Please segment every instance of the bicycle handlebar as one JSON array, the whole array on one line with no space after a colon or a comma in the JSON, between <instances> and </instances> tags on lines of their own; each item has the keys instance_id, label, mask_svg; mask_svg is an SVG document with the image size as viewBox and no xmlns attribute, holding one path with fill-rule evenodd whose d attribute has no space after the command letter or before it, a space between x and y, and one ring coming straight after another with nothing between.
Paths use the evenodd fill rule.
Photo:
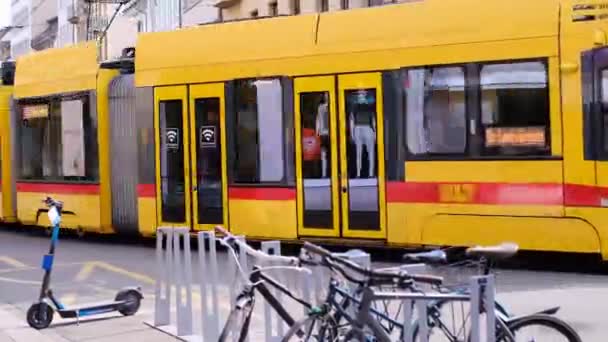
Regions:
<instances>
[{"instance_id":1,"label":"bicycle handlebar","mask_svg":"<svg viewBox=\"0 0 608 342\"><path fill-rule=\"evenodd\" d=\"M319 246L306 241L302 247L310 252L311 252L339 263L348 268L369 278L403 278L410 279L414 281L436 285L441 285L443 282L443 278L438 276L428 275L399 274L392 272L385 272L375 271L364 268L352 261L336 255L325 249Z\"/></svg>"},{"instance_id":2,"label":"bicycle handlebar","mask_svg":"<svg viewBox=\"0 0 608 342\"><path fill-rule=\"evenodd\" d=\"M238 240L234 235L230 233L220 226L216 226L215 231L225 236L245 251L245 253L250 255L259 260L262 260L268 262L273 262L295 266L299 266L299 259L294 257L289 257L277 255L271 255L255 249L250 246L245 242Z\"/></svg>"}]
</instances>

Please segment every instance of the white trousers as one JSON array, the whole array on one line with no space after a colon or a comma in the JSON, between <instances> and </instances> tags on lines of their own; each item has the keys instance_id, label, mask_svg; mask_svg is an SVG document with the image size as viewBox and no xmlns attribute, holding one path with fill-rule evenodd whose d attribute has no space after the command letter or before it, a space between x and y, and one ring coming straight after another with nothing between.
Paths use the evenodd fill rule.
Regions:
<instances>
[{"instance_id":1,"label":"white trousers","mask_svg":"<svg viewBox=\"0 0 608 342\"><path fill-rule=\"evenodd\" d=\"M371 126L363 125L358 125L354 127L353 137L356 147L356 156L357 178L361 178L362 152L363 146L365 146L368 154L369 168L369 178L374 178L375 150L376 136L374 131Z\"/></svg>"}]
</instances>

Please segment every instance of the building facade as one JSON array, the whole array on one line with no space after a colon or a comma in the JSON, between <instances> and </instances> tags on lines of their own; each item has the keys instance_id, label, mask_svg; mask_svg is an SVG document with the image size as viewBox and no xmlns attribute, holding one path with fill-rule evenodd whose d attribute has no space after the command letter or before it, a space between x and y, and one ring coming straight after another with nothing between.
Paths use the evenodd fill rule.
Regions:
<instances>
[{"instance_id":1,"label":"building facade","mask_svg":"<svg viewBox=\"0 0 608 342\"><path fill-rule=\"evenodd\" d=\"M216 0L214 5L221 10L221 20L228 21L249 18L274 16L283 15L294 15L310 13L343 10L392 4L412 0Z\"/></svg>"},{"instance_id":2,"label":"building facade","mask_svg":"<svg viewBox=\"0 0 608 342\"><path fill-rule=\"evenodd\" d=\"M32 29L31 8L31 0L11 0L11 30L7 34L5 38L11 41L11 56L14 57L26 54L31 50Z\"/></svg>"}]
</instances>

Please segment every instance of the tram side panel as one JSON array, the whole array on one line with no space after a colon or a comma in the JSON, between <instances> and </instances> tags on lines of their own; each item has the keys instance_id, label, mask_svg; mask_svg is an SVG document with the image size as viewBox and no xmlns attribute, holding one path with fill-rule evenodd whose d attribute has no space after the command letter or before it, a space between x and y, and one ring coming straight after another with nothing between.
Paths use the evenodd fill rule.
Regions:
<instances>
[{"instance_id":1,"label":"tram side panel","mask_svg":"<svg viewBox=\"0 0 608 342\"><path fill-rule=\"evenodd\" d=\"M10 121L12 109L12 94L13 88L10 86L4 86L0 85L0 160L1 164L0 171L2 194L0 197L0 219L4 222L14 222L15 216L13 203L14 191L14 183L12 177L10 147L11 149L10 138Z\"/></svg>"},{"instance_id":2,"label":"tram side panel","mask_svg":"<svg viewBox=\"0 0 608 342\"><path fill-rule=\"evenodd\" d=\"M54 136L49 137L52 141L45 146L33 139L33 120L49 120L42 118L31 118L24 120L23 114L25 107L35 105L27 102L21 104L15 116L15 124L17 139L16 164L20 166L18 170L19 180L16 187L17 191L17 210L19 222L30 225L48 226L43 216L39 215L44 208L41 200L48 196L54 197L63 201L66 214L62 224L66 228L76 229L80 228L86 231L98 231L100 226L100 206L99 183L90 181L67 180L63 176L64 180L53 180L48 174L64 166L50 159L52 152L61 153L64 158L67 150L57 151L58 137ZM48 99L43 100L49 107L50 115L55 117L59 116L65 125L70 121L63 118L66 112L73 114L81 108L83 117L89 117L91 124L97 121L97 97L95 91L88 91L75 98L62 98L60 102L51 104L52 100ZM98 179L99 168L97 160L98 151L97 140L97 131L92 124L89 128L84 130L85 152L85 172L89 179ZM46 154L46 159L39 154ZM37 154L39 159L34 158Z\"/></svg>"}]
</instances>

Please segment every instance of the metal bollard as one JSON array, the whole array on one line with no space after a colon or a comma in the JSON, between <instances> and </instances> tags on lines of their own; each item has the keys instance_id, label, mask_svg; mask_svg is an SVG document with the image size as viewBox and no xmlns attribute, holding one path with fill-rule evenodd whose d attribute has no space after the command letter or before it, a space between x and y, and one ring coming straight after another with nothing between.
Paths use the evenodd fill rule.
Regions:
<instances>
[{"instance_id":1,"label":"metal bollard","mask_svg":"<svg viewBox=\"0 0 608 342\"><path fill-rule=\"evenodd\" d=\"M220 313L218 307L218 287L219 283L217 261L216 239L214 231L204 231L198 233L199 257L200 270L199 274L199 278L201 290L201 324L203 340L206 342L217 341L219 334ZM205 248L208 247L208 252Z\"/></svg>"},{"instance_id":2,"label":"metal bollard","mask_svg":"<svg viewBox=\"0 0 608 342\"><path fill-rule=\"evenodd\" d=\"M280 319L276 313L274 315L269 304L265 302L264 308L265 326L266 342L272 342L279 339L283 336L284 327L284 323ZM281 246L279 241L265 241L261 243L261 250L265 253L272 255L281 255ZM282 302L282 293L275 291L275 296L279 302ZM273 326L273 321L275 321L277 326L277 333L275 336Z\"/></svg>"},{"instance_id":3,"label":"metal bollard","mask_svg":"<svg viewBox=\"0 0 608 342\"><path fill-rule=\"evenodd\" d=\"M157 275L155 286L155 305L154 326L163 326L171 324L170 311L171 313L171 299L172 277L170 272L172 264L172 260L173 232L172 228L164 227L157 228L156 243Z\"/></svg>"},{"instance_id":4,"label":"metal bollard","mask_svg":"<svg viewBox=\"0 0 608 342\"><path fill-rule=\"evenodd\" d=\"M191 260L190 237L190 231L188 227L180 228L174 228L173 235L173 249L174 253L173 264L176 283L177 329L177 336L187 336L193 334L192 319L192 289Z\"/></svg>"},{"instance_id":5,"label":"metal bollard","mask_svg":"<svg viewBox=\"0 0 608 342\"><path fill-rule=\"evenodd\" d=\"M472 330L471 342L478 342L482 340L489 342L495 342L495 280L493 275L486 276L478 276L472 277L470 281L471 293L471 308L472 312L471 316ZM480 333L479 310L474 310L474 308L479 308L482 300L483 300L483 309L486 314L486 334L482 337Z\"/></svg>"}]
</instances>

